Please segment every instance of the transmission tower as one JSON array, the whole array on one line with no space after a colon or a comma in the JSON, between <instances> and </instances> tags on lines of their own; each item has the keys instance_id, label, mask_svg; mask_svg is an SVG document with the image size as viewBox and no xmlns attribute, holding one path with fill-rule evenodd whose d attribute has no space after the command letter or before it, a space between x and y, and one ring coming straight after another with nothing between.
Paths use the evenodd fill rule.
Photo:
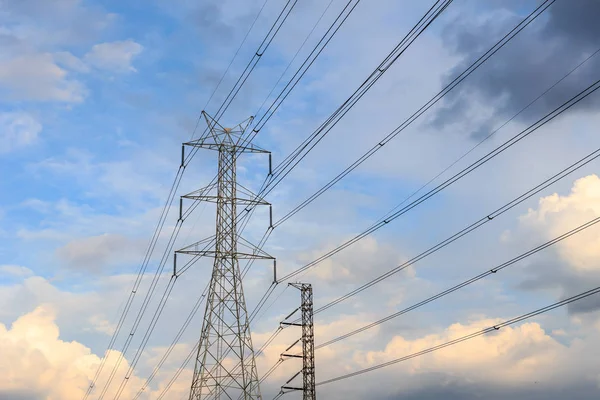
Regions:
<instances>
[{"instance_id":1,"label":"transmission tower","mask_svg":"<svg viewBox=\"0 0 600 400\"><path fill-rule=\"evenodd\" d=\"M203 111L209 130L207 135L197 140L183 144L188 146L218 151L218 175L215 183L181 197L198 201L216 202L216 234L177 251L176 253L215 258L206 302L206 306L189 398L190 400L209 399L261 399L259 384L239 264L239 259L274 259L260 249L239 237L237 231L238 205L249 207L256 205L270 205L236 182L236 160L241 153L270 153L249 142L245 131L252 121L252 117L232 128L225 128Z\"/></svg>"},{"instance_id":2,"label":"transmission tower","mask_svg":"<svg viewBox=\"0 0 600 400\"><path fill-rule=\"evenodd\" d=\"M301 306L285 318L287 320L299 310L301 311L301 323L284 321L280 324L290 326L300 326L302 330L302 337L285 350L289 352L300 340L302 343L302 354L281 354L282 360L288 357L301 358L303 363L302 369L288 380L285 385L281 387L280 396L291 391L303 391L303 400L316 400L315 377L314 335L313 312L313 298L312 285L305 283L289 283L289 285L299 289L301 293ZM301 373L303 378L303 383L302 387L288 386Z\"/></svg>"}]
</instances>

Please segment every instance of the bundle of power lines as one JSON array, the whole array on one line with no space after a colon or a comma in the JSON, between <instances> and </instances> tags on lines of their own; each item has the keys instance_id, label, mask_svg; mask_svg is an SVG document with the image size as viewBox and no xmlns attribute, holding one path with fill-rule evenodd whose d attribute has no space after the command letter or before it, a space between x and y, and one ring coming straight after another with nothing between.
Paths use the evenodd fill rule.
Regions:
<instances>
[{"instance_id":1,"label":"bundle of power lines","mask_svg":"<svg viewBox=\"0 0 600 400\"><path fill-rule=\"evenodd\" d=\"M199 204L195 202L182 211L170 234L147 291L136 313L132 307L157 246L186 168L197 152L195 148L187 154L182 152L182 159L156 227L103 358L83 398L104 399L112 386L117 385L113 400L121 397L146 347L177 281L200 257L194 257L171 276L146 327L140 327L148 309L182 226ZM555 82L430 180L361 232L340 245L273 282L264 293L250 315L250 322L254 323L269 311L289 286L284 284L276 297L272 298L280 284L300 277L326 260L393 222L536 132L545 125L594 93L600 86L600 79L594 82L510 138L436 186L431 187L434 182L539 100L598 53L600 48L568 71ZM285 158L275 166L258 191L257 197L263 198L273 191L306 157L401 57L451 4L453 0L437 0L398 42L377 66L337 108ZM264 233L257 247L263 248L274 231L351 173L404 131L509 43L558 0L545 0L509 30L436 94L390 132L383 135L359 157L328 182L273 223ZM295 53L256 113L247 142L251 142L264 128L352 14L359 8L361 0L344 1L331 23L280 90L280 84L333 4L331 0ZM318 314L352 298L495 220L510 210L600 157L599 147L581 158L552 172L548 178L498 208L492 210L442 241L339 297L314 309ZM481 273L397 312L317 344L316 351L354 336L399 317L499 272L600 222L600 218L595 218L496 266L483 266ZM330 384L420 356L477 337L596 294L600 288L593 289L457 339L378 365L328 379L316 385ZM260 44L214 114L217 121L222 118L286 22L293 17L298 0L288 0L283 5ZM183 324L133 399L138 399L149 387L179 342L205 299L208 289L208 285L194 303ZM263 4L204 108L209 105L267 5L268 0ZM156 398L163 399L198 350L193 348L189 354ZM129 355L129 368L118 383L114 380L135 336L142 339L133 355ZM126 320L133 311L136 317L121 347L115 347ZM241 232L245 229L255 210L254 206L248 206L240 214ZM254 355L260 355L271 345L284 328L278 327ZM119 354L111 368L105 368L110 350L119 350ZM268 378L284 361L280 360L262 375L261 382ZM200 117L190 138L204 138L209 129L197 135ZM242 276L246 275L254 261L249 260L243 269ZM96 387L102 376L104 384Z\"/></svg>"}]
</instances>

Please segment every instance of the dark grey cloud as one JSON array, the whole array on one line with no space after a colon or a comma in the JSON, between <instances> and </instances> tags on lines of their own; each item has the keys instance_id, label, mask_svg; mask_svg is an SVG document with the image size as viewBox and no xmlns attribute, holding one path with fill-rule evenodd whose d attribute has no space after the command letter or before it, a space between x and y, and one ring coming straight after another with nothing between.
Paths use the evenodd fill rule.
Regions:
<instances>
[{"instance_id":1,"label":"dark grey cloud","mask_svg":"<svg viewBox=\"0 0 600 400\"><path fill-rule=\"evenodd\" d=\"M600 48L600 25L596 22L600 14L600 0L579 0L575 1L559 0L467 79L449 96L444 106L437 112L432 121L433 125L438 128L464 119L467 111L478 105L496 106L496 117L511 116L542 93L588 56ZM455 77L514 26L537 4L523 1L520 7L510 11L500 7L490 12L484 23L474 21L468 16L459 17L445 28L443 37L447 46L464 60L447 75L446 83ZM557 106L599 78L600 55L594 57L542 98L530 109L519 117L523 120L530 120ZM600 97L594 96L581 103L580 109L600 106ZM472 132L472 136L479 137L487 134L492 126L491 122ZM503 7L514 3L506 3Z\"/></svg>"},{"instance_id":2,"label":"dark grey cloud","mask_svg":"<svg viewBox=\"0 0 600 400\"><path fill-rule=\"evenodd\" d=\"M18 390L2 389L0 392L0 400L41 400L47 397L43 394L32 390Z\"/></svg>"},{"instance_id":3,"label":"dark grey cloud","mask_svg":"<svg viewBox=\"0 0 600 400\"><path fill-rule=\"evenodd\" d=\"M472 384L465 382L448 382L449 377L440 374L429 377L429 384L422 389L400 393L384 400L436 400L440 399L449 400L478 400L482 399L491 400L517 399L522 400L557 400L567 398L571 400L585 400L597 397L600 393L600 389L592 383L580 382L575 385L566 385L560 388L549 386L549 382L539 382L533 381L518 387L504 387L488 385Z\"/></svg>"},{"instance_id":4,"label":"dark grey cloud","mask_svg":"<svg viewBox=\"0 0 600 400\"><path fill-rule=\"evenodd\" d=\"M560 290L562 292L561 299L565 299L579 294L594 288L600 286L600 275L594 271L582 272L575 270L560 259L555 252L552 252L545 257L539 259L525 268L524 273L524 279L516 287L521 290L534 291ZM576 314L596 311L600 309L600 295L596 294L584 299L569 304L567 307L569 314Z\"/></svg>"}]
</instances>

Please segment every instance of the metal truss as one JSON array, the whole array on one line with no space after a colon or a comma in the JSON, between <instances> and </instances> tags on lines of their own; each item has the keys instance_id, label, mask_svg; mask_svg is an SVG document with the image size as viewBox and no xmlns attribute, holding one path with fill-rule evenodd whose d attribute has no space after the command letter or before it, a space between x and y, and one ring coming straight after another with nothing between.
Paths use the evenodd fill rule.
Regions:
<instances>
[{"instance_id":1,"label":"metal truss","mask_svg":"<svg viewBox=\"0 0 600 400\"><path fill-rule=\"evenodd\" d=\"M289 283L289 285L299 289L301 293L301 306L285 318L287 320L299 310L301 311L301 323L283 321L280 324L290 326L298 326L302 328L302 337L286 349L286 352L292 349L298 342L302 342L302 354L281 353L281 359L292 358L302 358L303 368L290 378L281 388L281 395L288 392L295 391L303 391L303 400L316 400L315 377L314 334L313 311L313 298L312 285L305 283ZM303 381L302 387L290 386L290 383L301 373Z\"/></svg>"},{"instance_id":2,"label":"metal truss","mask_svg":"<svg viewBox=\"0 0 600 400\"><path fill-rule=\"evenodd\" d=\"M216 235L192 244L177 251L178 254L213 257L214 262L189 398L190 400L211 399L262 399L261 395L239 265L238 259L274 259L271 256L239 237L237 231L238 205L268 205L268 203L237 183L236 178L236 160L241 153L269 153L257 146L247 142L245 131L252 121L252 117L232 128L225 128L203 111L210 133L201 139L185 143L184 145L218 151L218 176L215 184L183 196L196 201L210 201L216 203Z\"/></svg>"}]
</instances>

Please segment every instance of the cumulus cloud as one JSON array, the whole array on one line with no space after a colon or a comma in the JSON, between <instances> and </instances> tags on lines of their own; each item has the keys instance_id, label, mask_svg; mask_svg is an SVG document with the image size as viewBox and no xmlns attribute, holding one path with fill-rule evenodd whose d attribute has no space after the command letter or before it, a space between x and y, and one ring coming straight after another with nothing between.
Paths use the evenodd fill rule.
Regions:
<instances>
[{"instance_id":1,"label":"cumulus cloud","mask_svg":"<svg viewBox=\"0 0 600 400\"><path fill-rule=\"evenodd\" d=\"M444 397L469 399L484 398L499 399L509 393L514 393L518 399L561 399L560 389L575 387L573 398L582 399L599 390L596 372L600 366L596 358L587 353L597 342L598 327L588 326L577 340L558 341L537 322L530 322L506 328L492 334L477 337L466 342L418 357L345 381L318 387L319 395L333 399L396 399L402 393L412 399L430 399L433 391ZM362 346L352 340L343 342L317 350L317 381L370 367L424 350L497 324L498 318L473 318L470 322L451 324L437 333L413 336L397 335L385 342L377 335L377 330L367 331L361 339ZM364 318L341 316L337 321L327 324L320 323L316 332L318 338L336 336L356 327ZM296 338L292 329L287 329L280 336L286 337L269 348L266 354L259 358L259 370L266 370L278 360L279 356ZM284 382L297 371L299 365L287 360L268 380L264 392L277 391L276 384ZM463 396L452 397L452 393L459 393ZM526 395L533 389L535 396ZM260 342L262 335L256 335Z\"/></svg>"},{"instance_id":2,"label":"cumulus cloud","mask_svg":"<svg viewBox=\"0 0 600 400\"><path fill-rule=\"evenodd\" d=\"M99 69L114 72L136 72L136 70L132 65L133 59L142 52L143 46L129 38L128 40L103 43L99 44L93 46L90 52L85 55L84 60L89 64Z\"/></svg>"},{"instance_id":3,"label":"cumulus cloud","mask_svg":"<svg viewBox=\"0 0 600 400\"><path fill-rule=\"evenodd\" d=\"M533 258L526 266L519 287L528 290L558 290L562 297L568 297L600 285L600 224L596 224L556 244ZM512 244L518 243L533 247L566 233L600 216L600 178L596 175L589 175L576 180L569 193L563 195L556 193L539 199L537 207L531 208L519 218L519 227L506 236L505 243ZM600 299L594 297L568 305L569 311L575 313L592 311L600 307Z\"/></svg>"},{"instance_id":4,"label":"cumulus cloud","mask_svg":"<svg viewBox=\"0 0 600 400\"><path fill-rule=\"evenodd\" d=\"M6 153L18 148L27 146L36 142L40 133L42 130L42 126L34 117L27 113L23 112L6 112L0 114L0 153Z\"/></svg>"},{"instance_id":5,"label":"cumulus cloud","mask_svg":"<svg viewBox=\"0 0 600 400\"><path fill-rule=\"evenodd\" d=\"M555 237L595 218L600 217L600 178L596 175L590 175L575 181L569 194L562 196L557 193L540 199L537 209L530 209L525 216L520 217L520 222L525 225L536 229L548 239ZM561 256L569 265L578 270L585 271L595 271L600 272L600 236L597 229L591 228L571 239L563 241L557 247Z\"/></svg>"},{"instance_id":6,"label":"cumulus cloud","mask_svg":"<svg viewBox=\"0 0 600 400\"><path fill-rule=\"evenodd\" d=\"M55 311L49 306L40 306L33 311L18 318L9 329L0 323L0 368L4 371L0 379L0 399L56 400L75 400L82 398L102 359L91 353L89 348L75 341L68 342L60 339L60 331L55 322ZM123 393L125 398L131 398L133 393L131 386L138 387L142 384L142 379L132 375L130 385ZM111 368L118 356L118 352L113 351L106 362L107 368ZM126 361L118 367L118 376L122 376L129 367ZM118 386L114 385L106 394L112 398ZM97 381L97 387L103 385L104 381Z\"/></svg>"}]
</instances>

